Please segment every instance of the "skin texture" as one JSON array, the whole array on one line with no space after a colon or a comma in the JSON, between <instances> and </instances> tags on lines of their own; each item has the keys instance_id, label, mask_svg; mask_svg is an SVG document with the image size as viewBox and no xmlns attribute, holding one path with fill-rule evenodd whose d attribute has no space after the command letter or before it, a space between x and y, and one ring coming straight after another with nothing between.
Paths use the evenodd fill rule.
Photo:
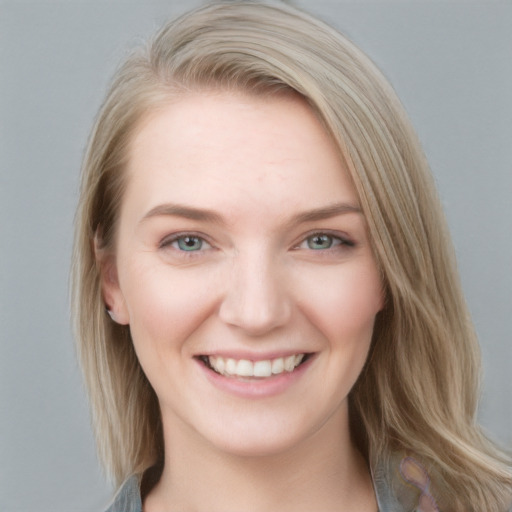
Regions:
<instances>
[{"instance_id":1,"label":"skin texture","mask_svg":"<svg viewBox=\"0 0 512 512\"><path fill-rule=\"evenodd\" d=\"M370 345L375 317L383 303L381 284L355 191L330 138L306 103L296 96L258 97L229 92L201 92L184 94L146 117L132 141L127 175L128 185L122 204L115 252L102 260L104 297L118 323L129 324L138 358L160 401L166 449L163 477L144 502L145 511L174 510L301 510L350 510L375 512L376 506L368 471L349 437L347 397L364 364ZM211 355L258 360L296 353L312 354L308 361L289 374L262 380L220 377L202 363L198 356Z\"/></svg>"}]
</instances>

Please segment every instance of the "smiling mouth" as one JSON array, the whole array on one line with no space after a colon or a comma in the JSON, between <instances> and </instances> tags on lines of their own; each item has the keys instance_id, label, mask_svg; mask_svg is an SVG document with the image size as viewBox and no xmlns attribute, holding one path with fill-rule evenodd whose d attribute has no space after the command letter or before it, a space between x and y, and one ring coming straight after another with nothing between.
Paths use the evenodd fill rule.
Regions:
<instances>
[{"instance_id":1,"label":"smiling mouth","mask_svg":"<svg viewBox=\"0 0 512 512\"><path fill-rule=\"evenodd\" d=\"M242 359L240 360L218 356L199 356L198 359L202 361L209 369L220 375L230 378L267 378L279 375L286 372L291 373L299 366L307 361L312 354L303 353L267 360L253 361Z\"/></svg>"}]
</instances>

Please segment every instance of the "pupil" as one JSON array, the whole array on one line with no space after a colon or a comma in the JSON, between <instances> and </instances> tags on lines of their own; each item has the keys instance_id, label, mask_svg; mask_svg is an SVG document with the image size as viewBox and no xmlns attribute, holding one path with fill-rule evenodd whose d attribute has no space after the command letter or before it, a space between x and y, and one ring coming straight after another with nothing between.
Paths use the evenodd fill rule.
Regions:
<instances>
[{"instance_id":1,"label":"pupil","mask_svg":"<svg viewBox=\"0 0 512 512\"><path fill-rule=\"evenodd\" d=\"M327 235L318 235L313 237L310 244L310 248L315 249L320 249L329 248L331 245L331 238Z\"/></svg>"},{"instance_id":2,"label":"pupil","mask_svg":"<svg viewBox=\"0 0 512 512\"><path fill-rule=\"evenodd\" d=\"M199 249L201 244L200 240L196 237L185 237L181 239L180 240L180 244L182 249L187 250Z\"/></svg>"}]
</instances>

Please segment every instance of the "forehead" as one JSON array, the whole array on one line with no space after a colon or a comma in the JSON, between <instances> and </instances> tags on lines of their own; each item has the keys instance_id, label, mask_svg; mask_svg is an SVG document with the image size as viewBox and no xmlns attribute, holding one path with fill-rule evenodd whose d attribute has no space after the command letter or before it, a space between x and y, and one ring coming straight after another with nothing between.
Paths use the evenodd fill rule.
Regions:
<instances>
[{"instance_id":1,"label":"forehead","mask_svg":"<svg viewBox=\"0 0 512 512\"><path fill-rule=\"evenodd\" d=\"M127 170L128 186L126 201L136 201L141 208L149 209L159 202L191 202L196 206L211 208L228 207L243 198L246 203L258 203L262 207L294 205L299 206L308 200L308 207L321 207L330 202L357 202L352 184L336 146L313 111L304 100L296 95L257 96L235 92L217 92L184 93L149 114L140 125L130 145Z\"/></svg>"}]
</instances>

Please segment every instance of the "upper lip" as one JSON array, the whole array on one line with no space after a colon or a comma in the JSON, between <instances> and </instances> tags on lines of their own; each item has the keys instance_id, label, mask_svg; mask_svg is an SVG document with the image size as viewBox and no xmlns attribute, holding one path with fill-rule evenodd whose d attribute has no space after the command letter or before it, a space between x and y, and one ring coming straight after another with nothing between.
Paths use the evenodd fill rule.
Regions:
<instances>
[{"instance_id":1,"label":"upper lip","mask_svg":"<svg viewBox=\"0 0 512 512\"><path fill-rule=\"evenodd\" d=\"M293 350L285 350L261 353L239 350L230 350L208 351L196 354L196 357L208 357L212 356L221 357L226 359L245 360L254 361L271 360L279 358L285 358L292 355L301 354L311 354L312 350L305 350L299 349Z\"/></svg>"}]
</instances>

